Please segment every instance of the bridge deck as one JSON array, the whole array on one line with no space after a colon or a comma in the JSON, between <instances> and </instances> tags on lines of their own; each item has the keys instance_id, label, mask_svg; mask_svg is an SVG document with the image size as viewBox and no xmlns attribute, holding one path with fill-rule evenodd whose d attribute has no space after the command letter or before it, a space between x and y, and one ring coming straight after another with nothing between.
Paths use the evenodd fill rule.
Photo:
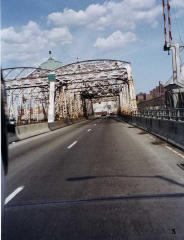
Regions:
<instances>
[{"instance_id":1,"label":"bridge deck","mask_svg":"<svg viewBox=\"0 0 184 240\"><path fill-rule=\"evenodd\" d=\"M25 186L13 199L6 204L5 213L5 220L3 224L3 239L65 239L69 240L80 239L169 239L176 236L178 240L184 238L183 227L184 217L182 213L184 209L184 187L183 170L176 165L184 160L182 153L154 137L117 119L102 118L96 120L83 122L49 133L38 136L10 145L10 166L7 178L7 196L20 186Z\"/></svg>"}]
</instances>

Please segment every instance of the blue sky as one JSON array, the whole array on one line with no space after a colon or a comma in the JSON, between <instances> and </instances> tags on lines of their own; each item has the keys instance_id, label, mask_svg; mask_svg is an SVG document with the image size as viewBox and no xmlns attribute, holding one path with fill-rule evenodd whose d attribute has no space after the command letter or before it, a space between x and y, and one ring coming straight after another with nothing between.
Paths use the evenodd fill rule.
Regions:
<instances>
[{"instance_id":1,"label":"blue sky","mask_svg":"<svg viewBox=\"0 0 184 240\"><path fill-rule=\"evenodd\" d=\"M83 0L69 0L65 1L57 0L3 0L2 5L2 67L29 66L37 66L48 58L48 51L52 50L54 58L61 61L65 64L75 62L79 57L79 60L97 59L107 58L128 61L132 62L133 74L135 83L136 93L143 91L147 92L156 86L159 81L166 82L172 73L171 68L171 55L169 56L162 50L164 43L162 9L161 0L116 0L107 1L101 0L97 1ZM184 0L171 0L171 15L173 36L175 41L184 41L184 27L182 23L184 22Z\"/></svg>"}]
</instances>

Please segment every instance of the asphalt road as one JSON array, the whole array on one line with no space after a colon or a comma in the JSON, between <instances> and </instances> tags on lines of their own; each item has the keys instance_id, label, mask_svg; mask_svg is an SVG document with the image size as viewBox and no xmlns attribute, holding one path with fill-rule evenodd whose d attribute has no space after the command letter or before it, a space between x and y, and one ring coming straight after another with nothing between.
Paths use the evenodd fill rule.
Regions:
<instances>
[{"instance_id":1,"label":"asphalt road","mask_svg":"<svg viewBox=\"0 0 184 240\"><path fill-rule=\"evenodd\" d=\"M9 172L6 178L6 201L2 229L2 239L13 240L32 240L47 239L56 240L131 239L163 239L184 239L184 171L177 164L184 162L184 153L153 136L143 131L117 119L104 119L82 122L74 125L12 144L9 148L10 156Z\"/></svg>"}]
</instances>

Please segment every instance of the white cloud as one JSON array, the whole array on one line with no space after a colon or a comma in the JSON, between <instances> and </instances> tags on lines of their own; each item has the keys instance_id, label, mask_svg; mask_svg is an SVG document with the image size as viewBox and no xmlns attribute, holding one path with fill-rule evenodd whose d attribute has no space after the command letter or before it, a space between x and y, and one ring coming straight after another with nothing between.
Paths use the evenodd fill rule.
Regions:
<instances>
[{"instance_id":1,"label":"white cloud","mask_svg":"<svg viewBox=\"0 0 184 240\"><path fill-rule=\"evenodd\" d=\"M71 9L64 9L64 11L62 12L56 12L49 14L48 18L49 20L50 21L57 25L84 25L89 24L94 21L97 21L99 17L103 16L105 14L106 10L104 6L103 5L95 4L91 4L84 12L83 10L79 10L78 12Z\"/></svg>"},{"instance_id":2,"label":"white cloud","mask_svg":"<svg viewBox=\"0 0 184 240\"><path fill-rule=\"evenodd\" d=\"M100 48L98 49L106 50L111 51L109 50L115 49L119 49L125 46L127 44L136 41L136 35L134 33L130 32L123 33L120 31L116 31L106 38L98 38L94 46Z\"/></svg>"},{"instance_id":3,"label":"white cloud","mask_svg":"<svg viewBox=\"0 0 184 240\"><path fill-rule=\"evenodd\" d=\"M62 45L71 43L72 41L72 36L68 29L65 27L63 28L54 28L49 31L45 31L44 34L44 36L48 38L48 40L55 42L53 43L58 43L62 44Z\"/></svg>"},{"instance_id":4,"label":"white cloud","mask_svg":"<svg viewBox=\"0 0 184 240\"><path fill-rule=\"evenodd\" d=\"M174 17L178 18L182 16L184 13L184 1L182 0L172 0L170 3L171 7L177 10L174 12Z\"/></svg>"},{"instance_id":5,"label":"white cloud","mask_svg":"<svg viewBox=\"0 0 184 240\"><path fill-rule=\"evenodd\" d=\"M92 4L88 6L85 10L75 11L72 9L66 9L62 12L55 12L48 15L48 20L54 24L60 26L78 26L76 25L91 27L95 29L102 30L108 27L114 27L123 29L131 29L135 28L137 23L140 22L147 23L153 25L153 26L157 24L157 17L162 13L162 9L161 5L158 5L156 0L124 0L120 2L115 2L111 1L100 4Z\"/></svg>"},{"instance_id":6,"label":"white cloud","mask_svg":"<svg viewBox=\"0 0 184 240\"><path fill-rule=\"evenodd\" d=\"M136 41L136 35L145 40L146 31L148 28L157 26L158 22L158 18L162 13L161 1L155 0L122 0L116 1L110 0L103 3L95 4L91 4L85 9L77 11L73 9L65 9L59 12L54 12L48 15L48 21L52 24L42 29L36 22L30 21L27 25L23 26L18 30L12 26L1 31L2 37L2 42L3 60L23 62L27 65L27 62L34 63L36 59L40 59L44 56L43 52L46 52L51 49L53 51L61 50L61 58L72 58L81 57L86 58L100 56L102 52L98 49L104 50L103 54L107 54L110 58L113 50L124 47L127 44ZM171 0L171 5L176 7L178 15L183 14L184 0ZM75 39L75 43L71 45L73 37ZM145 30L145 31L140 30L139 26ZM68 47L64 46L68 43ZM60 53L58 52L58 57Z\"/></svg>"},{"instance_id":7,"label":"white cloud","mask_svg":"<svg viewBox=\"0 0 184 240\"><path fill-rule=\"evenodd\" d=\"M70 44L72 41L72 35L66 27L58 28L53 28L49 30L41 30L37 23L30 21L27 25L23 26L20 31L16 31L13 27L5 28L7 29L2 29L1 34L3 54L5 60L16 60L20 62L23 61L27 61L32 60L33 63L35 58L40 56L41 51L52 47L57 45L61 45Z\"/></svg>"},{"instance_id":8,"label":"white cloud","mask_svg":"<svg viewBox=\"0 0 184 240\"><path fill-rule=\"evenodd\" d=\"M182 0L172 0L170 4L175 7L178 8L184 8L184 1Z\"/></svg>"}]
</instances>

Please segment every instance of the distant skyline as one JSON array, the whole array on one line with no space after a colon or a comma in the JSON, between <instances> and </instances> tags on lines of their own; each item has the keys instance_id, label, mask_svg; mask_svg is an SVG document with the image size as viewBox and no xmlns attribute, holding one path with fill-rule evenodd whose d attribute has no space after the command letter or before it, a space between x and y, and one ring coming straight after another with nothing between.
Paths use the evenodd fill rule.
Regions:
<instances>
[{"instance_id":1,"label":"distant skyline","mask_svg":"<svg viewBox=\"0 0 184 240\"><path fill-rule=\"evenodd\" d=\"M17 1L7 0L2 1L2 28L1 32L2 46L2 68L21 66L38 66L48 58L51 49L53 58L66 64L73 62L80 61L95 59L114 59L131 62L132 64L136 93L143 92L148 92L156 86L161 80L163 84L168 80L172 73L172 58L163 51L164 40L163 29L162 0L113 0L109 1L99 0L69 0L65 1L55 0L21 0ZM184 41L184 0L171 0L171 15L173 39L180 42Z\"/></svg>"}]
</instances>

